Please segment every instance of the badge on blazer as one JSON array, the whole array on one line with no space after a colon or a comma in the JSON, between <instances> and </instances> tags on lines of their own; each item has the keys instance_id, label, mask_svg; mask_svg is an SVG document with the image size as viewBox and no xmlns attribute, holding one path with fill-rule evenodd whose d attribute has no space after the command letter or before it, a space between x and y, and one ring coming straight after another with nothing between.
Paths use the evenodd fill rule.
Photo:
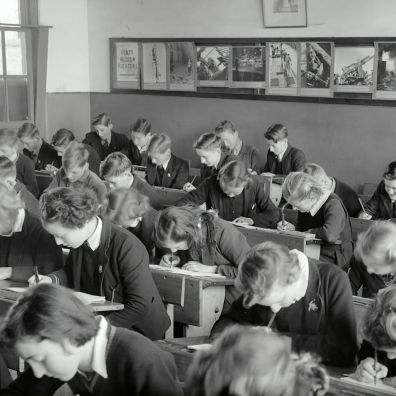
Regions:
<instances>
[{"instance_id":1,"label":"badge on blazer","mask_svg":"<svg viewBox=\"0 0 396 396\"><path fill-rule=\"evenodd\" d=\"M170 177L171 176L169 172L167 175L167 177Z\"/></svg>"},{"instance_id":2,"label":"badge on blazer","mask_svg":"<svg viewBox=\"0 0 396 396\"><path fill-rule=\"evenodd\" d=\"M309 302L308 310L309 312L311 311L316 312L318 309L318 307L316 303L316 299L313 300Z\"/></svg>"}]
</instances>

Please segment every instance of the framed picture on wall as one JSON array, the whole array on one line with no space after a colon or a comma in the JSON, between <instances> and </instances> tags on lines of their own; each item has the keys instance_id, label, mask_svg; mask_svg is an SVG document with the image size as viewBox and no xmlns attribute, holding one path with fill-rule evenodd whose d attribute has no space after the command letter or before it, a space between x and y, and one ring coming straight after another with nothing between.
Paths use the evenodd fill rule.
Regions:
<instances>
[{"instance_id":1,"label":"framed picture on wall","mask_svg":"<svg viewBox=\"0 0 396 396\"><path fill-rule=\"evenodd\" d=\"M373 99L396 99L396 42L375 42L375 53L374 74Z\"/></svg>"},{"instance_id":2,"label":"framed picture on wall","mask_svg":"<svg viewBox=\"0 0 396 396\"><path fill-rule=\"evenodd\" d=\"M337 92L371 92L373 83L374 53L374 46L335 46L334 67L334 90Z\"/></svg>"},{"instance_id":3,"label":"framed picture on wall","mask_svg":"<svg viewBox=\"0 0 396 396\"><path fill-rule=\"evenodd\" d=\"M197 53L196 57L197 61L197 86L218 86L223 87L229 85L229 75L230 47L226 46L197 46Z\"/></svg>"},{"instance_id":4,"label":"framed picture on wall","mask_svg":"<svg viewBox=\"0 0 396 396\"><path fill-rule=\"evenodd\" d=\"M334 44L331 42L303 42L301 45L301 59L300 63L301 69L301 87L300 94L310 96L326 96L328 97L333 95L333 74Z\"/></svg>"},{"instance_id":5,"label":"framed picture on wall","mask_svg":"<svg viewBox=\"0 0 396 396\"><path fill-rule=\"evenodd\" d=\"M111 56L112 84L112 88L121 89L136 89L140 88L140 62L141 46L139 42L128 41L127 39L110 39L111 51Z\"/></svg>"},{"instance_id":6,"label":"framed picture on wall","mask_svg":"<svg viewBox=\"0 0 396 396\"><path fill-rule=\"evenodd\" d=\"M196 51L194 43L190 42L168 42L169 84L169 90L188 91L196 91Z\"/></svg>"},{"instance_id":7,"label":"framed picture on wall","mask_svg":"<svg viewBox=\"0 0 396 396\"><path fill-rule=\"evenodd\" d=\"M265 88L266 84L265 72L266 64L266 54L265 45L258 46L232 46L231 53L232 67L230 67L230 75L231 87L236 88Z\"/></svg>"},{"instance_id":8,"label":"framed picture on wall","mask_svg":"<svg viewBox=\"0 0 396 396\"><path fill-rule=\"evenodd\" d=\"M267 60L268 58L267 77L268 87L266 93L276 95L297 95L298 83L300 51L300 42L271 42L267 44Z\"/></svg>"},{"instance_id":9,"label":"framed picture on wall","mask_svg":"<svg viewBox=\"0 0 396 396\"><path fill-rule=\"evenodd\" d=\"M266 28L281 27L307 27L307 11L306 0L262 0L263 8L264 25Z\"/></svg>"},{"instance_id":10,"label":"framed picture on wall","mask_svg":"<svg viewBox=\"0 0 396 396\"><path fill-rule=\"evenodd\" d=\"M167 45L163 42L158 42L154 43L142 43L142 89L167 90Z\"/></svg>"}]
</instances>

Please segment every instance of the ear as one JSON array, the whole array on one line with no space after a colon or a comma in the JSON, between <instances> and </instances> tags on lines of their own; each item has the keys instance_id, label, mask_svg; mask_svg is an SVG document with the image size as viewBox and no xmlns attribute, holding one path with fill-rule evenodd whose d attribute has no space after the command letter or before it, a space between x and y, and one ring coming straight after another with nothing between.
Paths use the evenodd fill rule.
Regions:
<instances>
[{"instance_id":1,"label":"ear","mask_svg":"<svg viewBox=\"0 0 396 396\"><path fill-rule=\"evenodd\" d=\"M396 268L396 244L392 244L386 251L386 252L385 256L388 263L395 266Z\"/></svg>"},{"instance_id":2,"label":"ear","mask_svg":"<svg viewBox=\"0 0 396 396\"><path fill-rule=\"evenodd\" d=\"M83 168L85 172L89 167L89 163L87 161L87 163L83 165Z\"/></svg>"},{"instance_id":3,"label":"ear","mask_svg":"<svg viewBox=\"0 0 396 396\"><path fill-rule=\"evenodd\" d=\"M64 339L60 341L63 349L67 355L71 355L75 354L78 349L79 348L75 345L71 343L69 339Z\"/></svg>"},{"instance_id":4,"label":"ear","mask_svg":"<svg viewBox=\"0 0 396 396\"><path fill-rule=\"evenodd\" d=\"M111 131L113 129L113 125L111 122L108 126L109 130Z\"/></svg>"}]
</instances>

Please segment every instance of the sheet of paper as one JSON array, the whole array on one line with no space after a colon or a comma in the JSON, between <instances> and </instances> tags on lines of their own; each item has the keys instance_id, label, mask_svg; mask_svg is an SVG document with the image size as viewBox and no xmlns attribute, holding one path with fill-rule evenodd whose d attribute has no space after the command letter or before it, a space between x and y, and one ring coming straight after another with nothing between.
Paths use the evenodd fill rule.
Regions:
<instances>
[{"instance_id":1,"label":"sheet of paper","mask_svg":"<svg viewBox=\"0 0 396 396\"><path fill-rule=\"evenodd\" d=\"M164 271L174 273L187 275L192 276L209 277L213 278L214 277L224 279L222 278L226 278L226 276L219 274L215 274L203 272L198 272L185 270L180 268L170 268L162 266L156 265L151 264L149 268L162 270Z\"/></svg>"},{"instance_id":2,"label":"sheet of paper","mask_svg":"<svg viewBox=\"0 0 396 396\"><path fill-rule=\"evenodd\" d=\"M381 380L377 381L376 385L362 382L357 380L353 378L353 374L352 376L346 376L341 378L341 380L356 386L358 386L362 387L366 389L379 390L383 390L391 393L392 394L396 394L396 388L383 384Z\"/></svg>"},{"instance_id":3,"label":"sheet of paper","mask_svg":"<svg viewBox=\"0 0 396 396\"><path fill-rule=\"evenodd\" d=\"M8 290L18 293L23 293L29 288L25 287L7 287L6 290Z\"/></svg>"},{"instance_id":4,"label":"sheet of paper","mask_svg":"<svg viewBox=\"0 0 396 396\"><path fill-rule=\"evenodd\" d=\"M104 296L100 296L92 295L87 293L79 292L74 292L74 295L79 298L82 302L88 305L94 303L103 303L105 302L105 298Z\"/></svg>"},{"instance_id":5,"label":"sheet of paper","mask_svg":"<svg viewBox=\"0 0 396 396\"><path fill-rule=\"evenodd\" d=\"M210 349L213 346L210 344L198 344L196 345L189 345L188 344L187 349L195 351L206 350Z\"/></svg>"}]
</instances>

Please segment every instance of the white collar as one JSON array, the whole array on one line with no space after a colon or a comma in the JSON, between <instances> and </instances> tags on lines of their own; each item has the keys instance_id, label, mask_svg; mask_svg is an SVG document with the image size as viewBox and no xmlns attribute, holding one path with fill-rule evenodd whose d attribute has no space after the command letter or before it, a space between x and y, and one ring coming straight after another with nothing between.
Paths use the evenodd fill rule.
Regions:
<instances>
[{"instance_id":1,"label":"white collar","mask_svg":"<svg viewBox=\"0 0 396 396\"><path fill-rule=\"evenodd\" d=\"M98 316L99 322L99 328L97 333L94 338L92 354L91 365L92 370L104 378L108 378L107 368L106 367L106 351L108 340L107 331L109 324L103 316ZM80 373L84 373L79 370Z\"/></svg>"},{"instance_id":2,"label":"white collar","mask_svg":"<svg viewBox=\"0 0 396 396\"><path fill-rule=\"evenodd\" d=\"M161 165L164 170L165 171L166 171L171 158L170 156L169 159Z\"/></svg>"},{"instance_id":3,"label":"white collar","mask_svg":"<svg viewBox=\"0 0 396 396\"><path fill-rule=\"evenodd\" d=\"M326 190L328 191L324 191L322 195L320 196L318 200L313 206L309 212L312 215L310 216L315 216L320 209L326 201L332 192L331 190Z\"/></svg>"},{"instance_id":4,"label":"white collar","mask_svg":"<svg viewBox=\"0 0 396 396\"><path fill-rule=\"evenodd\" d=\"M277 157L278 161L282 161L284 155L288 147L288 143L285 148L282 152L277 155Z\"/></svg>"},{"instance_id":5,"label":"white collar","mask_svg":"<svg viewBox=\"0 0 396 396\"><path fill-rule=\"evenodd\" d=\"M297 256L301 273L300 277L296 284L295 291L295 301L297 301L304 297L306 293L308 285L309 271L309 265L307 256L303 253L296 249L292 249L290 253Z\"/></svg>"},{"instance_id":6,"label":"white collar","mask_svg":"<svg viewBox=\"0 0 396 396\"><path fill-rule=\"evenodd\" d=\"M92 235L88 238L86 242L87 242L90 248L94 251L99 247L100 243L102 228L102 220L98 217L96 215L97 223L95 230Z\"/></svg>"},{"instance_id":7,"label":"white collar","mask_svg":"<svg viewBox=\"0 0 396 396\"><path fill-rule=\"evenodd\" d=\"M13 226L13 233L21 232L23 227L23 225L25 218L25 209L19 209L18 212L16 220Z\"/></svg>"}]
</instances>

